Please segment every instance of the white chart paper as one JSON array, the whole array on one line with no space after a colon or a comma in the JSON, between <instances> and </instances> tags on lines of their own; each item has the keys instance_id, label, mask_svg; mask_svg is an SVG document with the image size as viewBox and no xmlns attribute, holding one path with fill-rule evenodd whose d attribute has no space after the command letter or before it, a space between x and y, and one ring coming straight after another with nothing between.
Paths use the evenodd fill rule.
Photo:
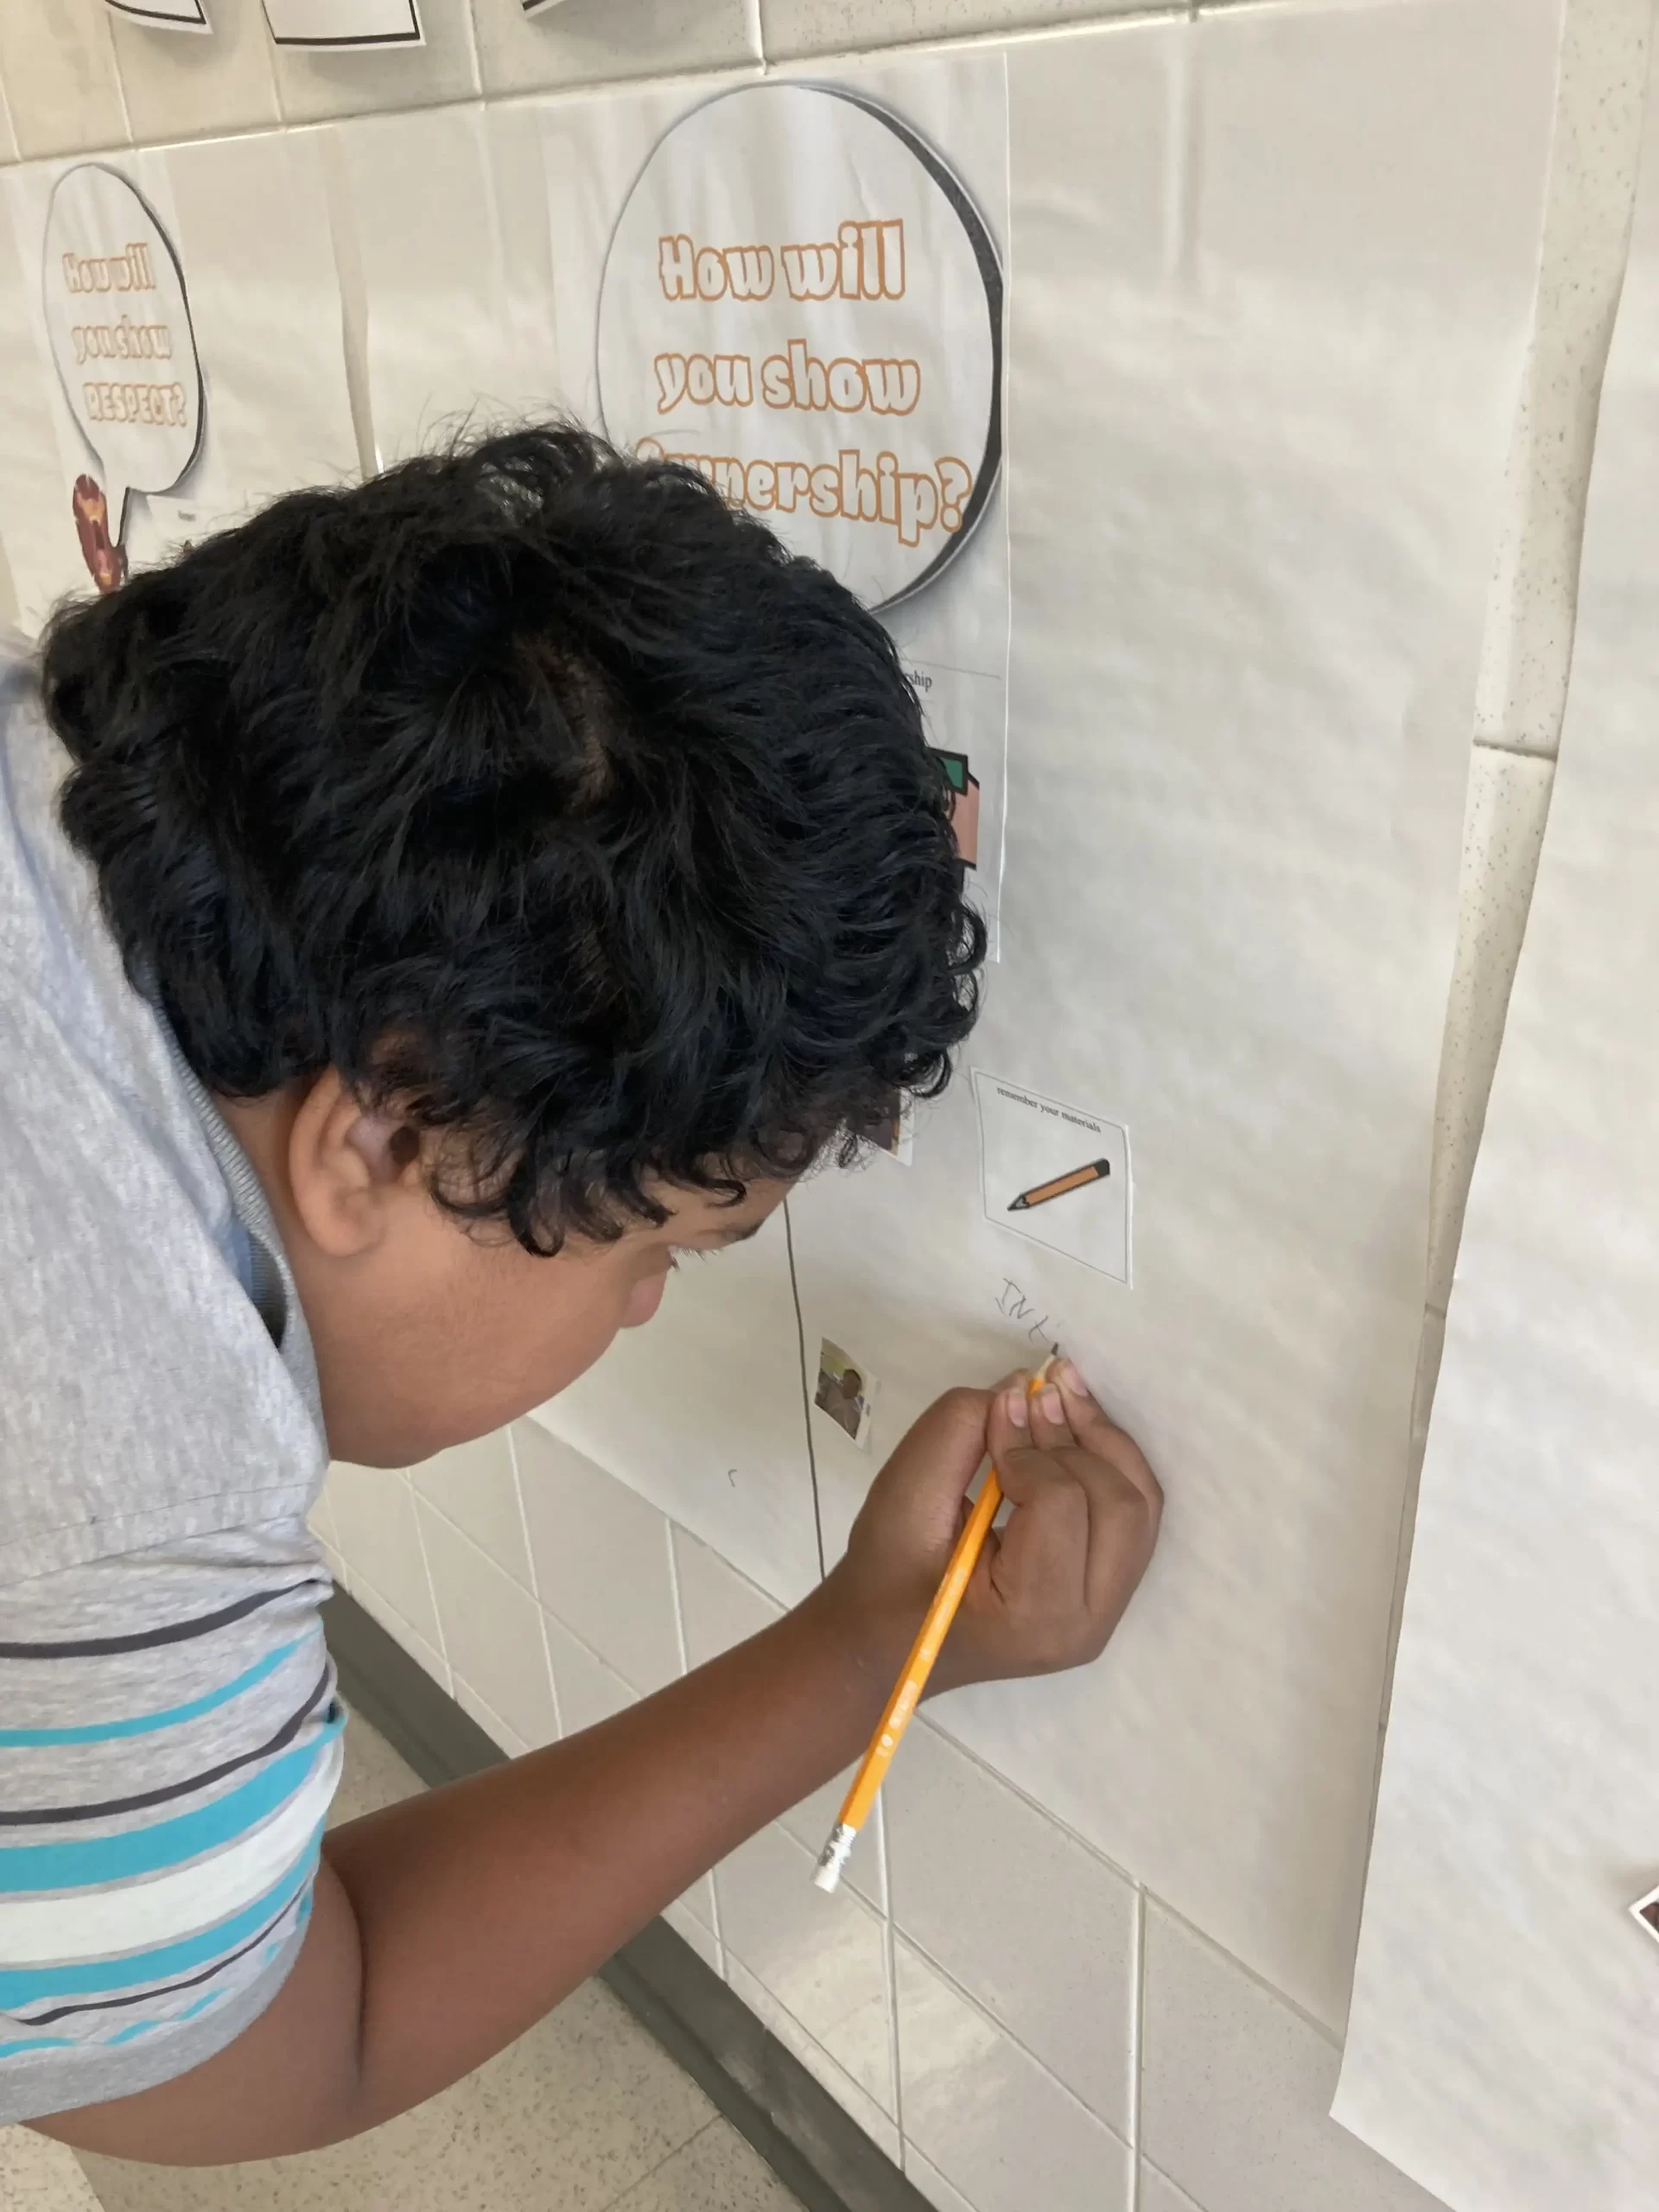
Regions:
<instances>
[{"instance_id":1,"label":"white chart paper","mask_svg":"<svg viewBox=\"0 0 1659 2212\"><path fill-rule=\"evenodd\" d=\"M1546 841L1465 1220L1422 1479L1337 2117L1459 2212L1649 2212L1659 2187L1659 1950L1629 1909L1659 1882L1659 1718L1653 1691L1659 1595L1659 1038L1654 984L1659 974L1659 119L1650 101L1631 255L1605 378L1588 507L1572 683Z\"/></svg>"},{"instance_id":2,"label":"white chart paper","mask_svg":"<svg viewBox=\"0 0 1659 2212\"><path fill-rule=\"evenodd\" d=\"M377 459L383 467L461 433L556 412L566 401L554 320L553 265L534 110L518 106L486 110L470 105L353 120L333 126L331 136L339 186L335 213L360 282L366 372Z\"/></svg>"},{"instance_id":3,"label":"white chart paper","mask_svg":"<svg viewBox=\"0 0 1659 2212\"><path fill-rule=\"evenodd\" d=\"M1531 0L1395 0L1368 9L1229 10L1010 47L1008 510L1014 587L1002 957L958 1082L916 1114L912 1166L817 1177L791 1202L805 1337L866 1348L881 1374L868 1455L814 1429L827 1550L836 1553L872 1471L923 1404L953 1382L990 1379L1060 1340L1166 1479L1165 1535L1145 1587L1098 1668L949 1697L942 1725L1313 2012L1339 2023L1358 1910L1424 1289L1430 1135L1451 957L1475 667L1501 481L1535 281L1560 16ZM1042 1210L988 1206L974 1070L1128 1135L1133 1283L1032 1235ZM1080 1149L1035 1159L1033 1181L1110 1155L1116 1140L1086 1134ZM1081 1213L1101 1184L1054 1201Z\"/></svg>"}]
</instances>

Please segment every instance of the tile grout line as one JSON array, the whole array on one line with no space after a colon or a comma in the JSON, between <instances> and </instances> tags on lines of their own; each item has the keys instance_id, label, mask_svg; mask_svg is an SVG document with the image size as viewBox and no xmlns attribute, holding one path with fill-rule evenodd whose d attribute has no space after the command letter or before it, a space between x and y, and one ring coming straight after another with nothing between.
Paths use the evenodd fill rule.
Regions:
<instances>
[{"instance_id":1,"label":"tile grout line","mask_svg":"<svg viewBox=\"0 0 1659 2212\"><path fill-rule=\"evenodd\" d=\"M766 51L762 0L744 0L744 15L751 56L763 71L768 70L771 66Z\"/></svg>"},{"instance_id":2,"label":"tile grout line","mask_svg":"<svg viewBox=\"0 0 1659 2212\"><path fill-rule=\"evenodd\" d=\"M955 1993L1000 2035L1013 2044L1071 2105L1100 2126L1134 2157L1136 2152L1117 2126L1089 2105L1078 2093L1071 2088L1011 2027L971 1993L914 1935L906 1932L902 1938Z\"/></svg>"},{"instance_id":3,"label":"tile grout line","mask_svg":"<svg viewBox=\"0 0 1659 2212\"><path fill-rule=\"evenodd\" d=\"M893 1894L888 1825L884 1810L880 1813L879 1842L883 1902L882 1923L884 1969L888 2007L888 2033L893 2101L893 2117L898 2131L901 2171L906 2164L908 2146L905 2126L896 1967L896 1936L893 1916Z\"/></svg>"},{"instance_id":4,"label":"tile grout line","mask_svg":"<svg viewBox=\"0 0 1659 2212\"><path fill-rule=\"evenodd\" d=\"M820 1577L824 1580L827 1571L821 1497L810 1419L811 1408L804 1319L793 1242L790 1201L786 1196L782 1207L792 1300L796 1319L804 1436L812 1495L815 1532Z\"/></svg>"},{"instance_id":5,"label":"tile grout line","mask_svg":"<svg viewBox=\"0 0 1659 2212\"><path fill-rule=\"evenodd\" d=\"M392 1602L373 1581L359 1571L355 1577L356 1588L346 1593L399 1645L405 1654L424 1673L429 1673L422 1662L385 1623L359 1592L366 1592L423 1645L432 1649L431 1642L408 1618L403 1609ZM454 1672L449 1669L450 1681L446 1686L438 1676L430 1677L453 1698ZM447 1669L448 1664L442 1652L434 1654Z\"/></svg>"},{"instance_id":6,"label":"tile grout line","mask_svg":"<svg viewBox=\"0 0 1659 2212\"><path fill-rule=\"evenodd\" d=\"M1328 2045L1340 2053L1344 2037L1287 1993L1163 1897L1148 1888L1145 1891L1147 1904L1166 1915L1188 1935L1285 2009Z\"/></svg>"},{"instance_id":7,"label":"tile grout line","mask_svg":"<svg viewBox=\"0 0 1659 2212\"><path fill-rule=\"evenodd\" d=\"M879 2098L842 2062L753 1967L733 1953L734 1963L751 1980L779 2017L786 2020L818 2056L830 2073L843 2081L891 2126L894 2116L882 2106ZM843 2101L797 2052L797 2059L860 2128L868 2140L875 2143L876 2138L860 2120L854 2107ZM760 2021L763 2027L788 2047L788 2041L734 1985L728 1985ZM899 2136L901 2157L904 2139Z\"/></svg>"},{"instance_id":8,"label":"tile grout line","mask_svg":"<svg viewBox=\"0 0 1659 2212\"><path fill-rule=\"evenodd\" d=\"M399 1478L404 1484L409 1498L430 1603L438 1637L438 1649L452 1688L454 1670L448 1651L447 1640L442 1613L436 1599L435 1580L432 1572L419 1510L420 1500L406 1469L399 1471Z\"/></svg>"},{"instance_id":9,"label":"tile grout line","mask_svg":"<svg viewBox=\"0 0 1659 2212\"><path fill-rule=\"evenodd\" d=\"M120 58L107 11L99 10L123 120L127 135L127 147L132 150L137 150L134 139L130 111Z\"/></svg>"},{"instance_id":10,"label":"tile grout line","mask_svg":"<svg viewBox=\"0 0 1659 2212\"><path fill-rule=\"evenodd\" d=\"M558 1687L552 1664L550 1644L547 1634L548 1609L541 1598L535 1553L529 1529L514 1425L509 1422L505 1430L511 1469L531 1584L531 1593L536 1606L537 1624L558 1740L563 1740L565 1731Z\"/></svg>"},{"instance_id":11,"label":"tile grout line","mask_svg":"<svg viewBox=\"0 0 1659 2212\"><path fill-rule=\"evenodd\" d=\"M958 35L944 35L786 57L753 56L743 62L718 61L684 67L647 79L625 76L525 88L491 90L478 88L449 99L394 106L366 106L316 118L289 116L277 86L278 113L273 121L203 129L188 135L138 139L132 137L124 85L118 61L115 73L118 97L130 136L118 142L22 152L10 168L50 162L79 162L154 151L162 152L245 137L325 131L344 124L430 116L467 105L490 106L605 99L649 86L668 91L720 76L741 80L785 69L809 73L817 68L874 66L986 48L1034 45L1158 23L1192 22L1217 13L1243 12L1252 0L1232 0L1221 10L1196 0L1143 0L1143 3L1106 18L1007 26L1000 29ZM1253 0L1258 7L1283 5L1283 0Z\"/></svg>"},{"instance_id":12,"label":"tile grout line","mask_svg":"<svg viewBox=\"0 0 1659 2212\"><path fill-rule=\"evenodd\" d=\"M923 1712L912 1725L922 1726L1029 1809L1037 1813L1045 1821L1131 1889L1138 1886L1136 1878L1093 1842L1043 1805Z\"/></svg>"}]
</instances>

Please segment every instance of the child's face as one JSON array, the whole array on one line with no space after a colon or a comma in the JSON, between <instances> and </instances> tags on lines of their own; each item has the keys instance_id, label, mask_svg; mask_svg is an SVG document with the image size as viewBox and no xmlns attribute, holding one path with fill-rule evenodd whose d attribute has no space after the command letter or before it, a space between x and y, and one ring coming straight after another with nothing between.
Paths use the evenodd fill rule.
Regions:
<instances>
[{"instance_id":1,"label":"child's face","mask_svg":"<svg viewBox=\"0 0 1659 2212\"><path fill-rule=\"evenodd\" d=\"M341 1376L318 1346L334 1455L373 1464L405 1465L518 1417L563 1389L601 1356L620 1330L639 1327L656 1315L677 1251L717 1251L753 1235L785 1196L785 1183L752 1184L736 1207L696 1192L664 1190L657 1194L675 1211L663 1227L638 1224L609 1244L570 1238L556 1257L536 1257L504 1232L468 1230L434 1207L400 1240L397 1268L378 1279L390 1293L371 1366Z\"/></svg>"},{"instance_id":2,"label":"child's face","mask_svg":"<svg viewBox=\"0 0 1659 2212\"><path fill-rule=\"evenodd\" d=\"M671 1211L664 1224L635 1224L611 1243L572 1238L550 1259L526 1252L503 1224L468 1225L439 1207L429 1195L429 1167L405 1128L364 1111L331 1071L312 1085L251 1102L219 1101L259 1174L280 1228L315 1347L332 1456L370 1465L410 1466L445 1447L486 1433L556 1395L597 1360L621 1329L640 1326L657 1313L677 1250L717 1251L754 1234L787 1194L785 1180L752 1181L740 1204L669 1185L651 1193Z\"/></svg>"}]
</instances>

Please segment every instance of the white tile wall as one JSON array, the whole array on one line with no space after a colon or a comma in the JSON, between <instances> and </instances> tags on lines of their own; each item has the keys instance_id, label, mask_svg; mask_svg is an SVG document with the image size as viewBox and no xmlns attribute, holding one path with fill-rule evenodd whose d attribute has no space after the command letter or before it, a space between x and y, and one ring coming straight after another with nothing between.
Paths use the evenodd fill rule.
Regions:
<instances>
[{"instance_id":1,"label":"white tile wall","mask_svg":"<svg viewBox=\"0 0 1659 2212\"><path fill-rule=\"evenodd\" d=\"M906 2143L904 2158L904 2171L915 2187L938 2212L976 2212L969 2201L911 2145Z\"/></svg>"},{"instance_id":2,"label":"white tile wall","mask_svg":"<svg viewBox=\"0 0 1659 2212\"><path fill-rule=\"evenodd\" d=\"M780 1618L785 1609L730 1566L702 1541L676 1525L672 1533L672 1549L677 1576L688 1667L696 1668L759 1632Z\"/></svg>"},{"instance_id":3,"label":"white tile wall","mask_svg":"<svg viewBox=\"0 0 1659 2212\"><path fill-rule=\"evenodd\" d=\"M1173 12L1159 0L760 0L763 41L768 59L776 60L887 47L915 41L935 40L1084 21L1121 14Z\"/></svg>"},{"instance_id":4,"label":"white tile wall","mask_svg":"<svg viewBox=\"0 0 1659 2212\"><path fill-rule=\"evenodd\" d=\"M563 1733L571 1736L599 1723L635 1702L635 1695L627 1684L553 1617L543 1614L543 1623Z\"/></svg>"},{"instance_id":5,"label":"white tile wall","mask_svg":"<svg viewBox=\"0 0 1659 2212\"><path fill-rule=\"evenodd\" d=\"M135 19L112 15L110 26L133 141L140 144L275 126L280 119L272 53L259 0L211 0L211 35L191 35L151 28Z\"/></svg>"},{"instance_id":6,"label":"white tile wall","mask_svg":"<svg viewBox=\"0 0 1659 2212\"><path fill-rule=\"evenodd\" d=\"M1131 2131L1136 1980L1136 1896L1133 1885L1034 1807L924 1723L912 1728L885 1789L893 1910L896 1926L1011 2031L1096 2113L1127 2138Z\"/></svg>"},{"instance_id":7,"label":"white tile wall","mask_svg":"<svg viewBox=\"0 0 1659 2212\"><path fill-rule=\"evenodd\" d=\"M1147 2158L1212 2212L1435 2212L1438 2202L1328 2118L1339 2062L1337 2044L1199 1935L1157 1905L1148 1905L1146 1942L1141 2147Z\"/></svg>"},{"instance_id":8,"label":"white tile wall","mask_svg":"<svg viewBox=\"0 0 1659 2212\"><path fill-rule=\"evenodd\" d=\"M895 2123L801 2025L779 2000L728 1949L725 1957L726 1977L730 1986L769 2031L791 2051L894 2163L898 2163L901 2154L900 2137Z\"/></svg>"},{"instance_id":9,"label":"white tile wall","mask_svg":"<svg viewBox=\"0 0 1659 2212\"><path fill-rule=\"evenodd\" d=\"M965 2196L979 2212L1128 2212L1132 2200L1132 2156L1126 2144L1090 2113L1027 2051L918 1953L901 1942L896 1948L899 2054L905 2135L933 2169Z\"/></svg>"},{"instance_id":10,"label":"white tile wall","mask_svg":"<svg viewBox=\"0 0 1659 2212\"><path fill-rule=\"evenodd\" d=\"M537 1590L542 1603L580 1637L637 1693L647 1694L677 1677L682 1669L667 1519L658 1510L539 1424L521 1421L512 1432Z\"/></svg>"},{"instance_id":11,"label":"white tile wall","mask_svg":"<svg viewBox=\"0 0 1659 2212\"><path fill-rule=\"evenodd\" d=\"M518 0L473 0L483 89L489 93L518 92L743 65L760 59L750 26L750 0L631 0L625 8L613 0L568 0L534 16L526 16Z\"/></svg>"},{"instance_id":12,"label":"white tile wall","mask_svg":"<svg viewBox=\"0 0 1659 2212\"><path fill-rule=\"evenodd\" d=\"M52 6L15 3L0 6L0 78L3 78L18 147L24 158L105 149L127 143L130 135L111 33L109 11L101 0L55 0Z\"/></svg>"},{"instance_id":13,"label":"white tile wall","mask_svg":"<svg viewBox=\"0 0 1659 2212\"><path fill-rule=\"evenodd\" d=\"M14 162L19 158L19 151L11 119L9 101L5 94L3 84L0 84L0 165Z\"/></svg>"},{"instance_id":14,"label":"white tile wall","mask_svg":"<svg viewBox=\"0 0 1659 2212\"><path fill-rule=\"evenodd\" d=\"M458 1703L508 1757L516 1757L533 1747L459 1675L453 1677L452 1693Z\"/></svg>"},{"instance_id":15,"label":"white tile wall","mask_svg":"<svg viewBox=\"0 0 1659 2212\"><path fill-rule=\"evenodd\" d=\"M673 1901L664 1910L662 1916L715 1972L719 1973L723 1970L723 1955L718 1938L683 1898Z\"/></svg>"},{"instance_id":16,"label":"white tile wall","mask_svg":"<svg viewBox=\"0 0 1659 2212\"><path fill-rule=\"evenodd\" d=\"M353 1598L445 1690L454 1692L453 1675L441 1649L414 1628L404 1615L362 1576L353 1577L351 1586Z\"/></svg>"},{"instance_id":17,"label":"white tile wall","mask_svg":"<svg viewBox=\"0 0 1659 2212\"><path fill-rule=\"evenodd\" d=\"M421 11L426 42L420 48L334 52L283 48L272 55L282 114L289 122L308 122L373 111L398 110L467 99L478 92L478 73L471 10L456 0L429 0Z\"/></svg>"},{"instance_id":18,"label":"white tile wall","mask_svg":"<svg viewBox=\"0 0 1659 2212\"><path fill-rule=\"evenodd\" d=\"M423 1498L416 1506L448 1658L455 1673L528 1745L549 1743L560 1733L540 1611L533 1597Z\"/></svg>"},{"instance_id":19,"label":"white tile wall","mask_svg":"<svg viewBox=\"0 0 1659 2212\"><path fill-rule=\"evenodd\" d=\"M339 1549L346 1562L353 1592L368 1604L366 1591L385 1600L429 1646L441 1647L442 1635L417 1522L413 1492L404 1473L336 1462L330 1468L324 1496L333 1518Z\"/></svg>"},{"instance_id":20,"label":"white tile wall","mask_svg":"<svg viewBox=\"0 0 1659 2212\"><path fill-rule=\"evenodd\" d=\"M734 1570L699 1540L676 1526L673 1541L688 1667L695 1668L756 1634L779 1618L784 1609ZM835 1822L851 1777L850 1770L830 1781L784 1815L781 1825L816 1857ZM882 1910L886 1904L885 1856L881 1841L883 1813L879 1802L874 1813L860 1834L843 1878L848 1886Z\"/></svg>"},{"instance_id":21,"label":"white tile wall","mask_svg":"<svg viewBox=\"0 0 1659 2212\"><path fill-rule=\"evenodd\" d=\"M1147 2161L1142 2160L1140 2176L1140 2190L1137 2212L1203 2212L1195 2202Z\"/></svg>"},{"instance_id":22,"label":"white tile wall","mask_svg":"<svg viewBox=\"0 0 1659 2212\"><path fill-rule=\"evenodd\" d=\"M532 1588L529 1554L519 1503L512 1445L507 1430L502 1430L440 1452L408 1471L414 1491L467 1535L526 1590Z\"/></svg>"},{"instance_id":23,"label":"white tile wall","mask_svg":"<svg viewBox=\"0 0 1659 2212\"><path fill-rule=\"evenodd\" d=\"M811 1884L815 1854L779 1827L772 1825L741 1847L715 1871L721 1942L817 2043L887 2112L895 2110L885 1930L880 1916L849 1887L826 1896Z\"/></svg>"}]
</instances>

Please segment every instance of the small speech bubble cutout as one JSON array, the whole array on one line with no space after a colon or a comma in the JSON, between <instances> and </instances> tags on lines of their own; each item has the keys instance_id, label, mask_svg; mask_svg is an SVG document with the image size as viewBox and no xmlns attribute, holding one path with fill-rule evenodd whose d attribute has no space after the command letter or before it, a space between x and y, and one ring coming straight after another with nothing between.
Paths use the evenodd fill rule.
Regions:
<instances>
[{"instance_id":1,"label":"small speech bubble cutout","mask_svg":"<svg viewBox=\"0 0 1659 2212\"><path fill-rule=\"evenodd\" d=\"M602 276L596 365L602 417L613 442L697 468L730 499L760 515L791 550L811 556L876 608L892 607L927 586L958 553L985 512L1000 469L1003 282L994 240L959 178L906 122L868 99L835 87L774 83L741 87L690 111L656 145L617 221Z\"/></svg>"},{"instance_id":2,"label":"small speech bubble cutout","mask_svg":"<svg viewBox=\"0 0 1659 2212\"><path fill-rule=\"evenodd\" d=\"M42 302L50 345L68 407L99 460L108 538L118 548L125 531L130 492L166 492L178 482L196 456L202 428L202 381L181 269L168 236L144 200L123 175L99 164L83 164L65 171L54 189L43 234Z\"/></svg>"}]
</instances>

